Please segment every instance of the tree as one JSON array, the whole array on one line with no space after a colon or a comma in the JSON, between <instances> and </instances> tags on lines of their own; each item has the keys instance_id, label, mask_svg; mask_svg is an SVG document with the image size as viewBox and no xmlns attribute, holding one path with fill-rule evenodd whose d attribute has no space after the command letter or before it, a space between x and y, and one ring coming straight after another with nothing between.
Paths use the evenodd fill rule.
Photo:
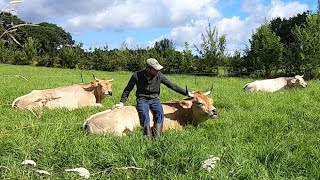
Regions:
<instances>
[{"instance_id":1,"label":"tree","mask_svg":"<svg viewBox=\"0 0 320 180\"><path fill-rule=\"evenodd\" d=\"M310 13L309 11L305 12L301 13L303 14L298 14L295 16L288 18L290 19L283 18L285 19L280 19L282 18L278 17L270 21L270 27L273 32L275 32L276 35L280 37L281 42L286 46L290 46L290 44L294 42L293 31L297 26L300 27L305 27L307 18Z\"/></svg>"},{"instance_id":2,"label":"tree","mask_svg":"<svg viewBox=\"0 0 320 180\"><path fill-rule=\"evenodd\" d=\"M19 19L15 16L14 16L9 12L15 11L17 10L10 6L12 6L21 3L21 1L19 0L11 0L6 6L1 9L0 14L0 20L1 24L0 29L0 39L7 37L5 38L9 43L11 39L14 43L15 43L21 46L22 46L19 40L16 38L15 33L18 29L18 28L28 26L37 26L39 25L28 23L27 23Z\"/></svg>"},{"instance_id":3,"label":"tree","mask_svg":"<svg viewBox=\"0 0 320 180\"><path fill-rule=\"evenodd\" d=\"M272 32L267 23L259 28L258 28L257 32L252 35L252 39L250 40L251 48L249 52L249 55L250 59L253 63L255 69L257 70L261 70L264 72L264 76L266 77L270 77L272 69L273 70L274 70L278 69L281 64L281 60L283 51L283 46L281 42L280 41L280 37L276 36L276 34Z\"/></svg>"},{"instance_id":4,"label":"tree","mask_svg":"<svg viewBox=\"0 0 320 180\"><path fill-rule=\"evenodd\" d=\"M165 38L156 43L155 41L154 48L155 52L160 58L158 59L162 64L166 64L165 68L164 68L163 72L168 73L179 73L180 71L182 61L182 53L178 51L176 51L172 41L166 38ZM156 56L152 56L150 57L154 57Z\"/></svg>"},{"instance_id":5,"label":"tree","mask_svg":"<svg viewBox=\"0 0 320 180\"><path fill-rule=\"evenodd\" d=\"M197 70L196 66L195 68L194 57L191 50L190 51L189 43L187 42L185 42L185 47L183 51L183 56L181 66L182 68L180 70L181 73L191 73Z\"/></svg>"},{"instance_id":6,"label":"tree","mask_svg":"<svg viewBox=\"0 0 320 180\"><path fill-rule=\"evenodd\" d=\"M300 65L299 69L303 69L309 72L309 75L311 75L311 70L319 67L320 65L320 32L320 13L319 10L316 14L310 15L309 15L307 19L307 23L305 28L297 27L294 31L293 33L295 38L297 42L295 47L296 47L298 54L297 59L298 57L299 65Z\"/></svg>"},{"instance_id":7,"label":"tree","mask_svg":"<svg viewBox=\"0 0 320 180\"><path fill-rule=\"evenodd\" d=\"M298 46L297 42L294 37L293 32L294 31L296 27L305 28L307 22L307 18L310 13L309 11L308 11L301 14L297 14L296 16L291 17L288 19L283 19L279 18L279 17L270 21L270 27L272 31L276 33L276 35L280 37L280 39L284 46L283 60L284 66L285 74L291 74L289 75L295 74L300 71L300 61L297 61L298 52L296 50L296 46Z\"/></svg>"},{"instance_id":8,"label":"tree","mask_svg":"<svg viewBox=\"0 0 320 180\"><path fill-rule=\"evenodd\" d=\"M82 59L84 55L84 52L82 48L82 44L80 43L72 46L64 46L58 50L59 63L58 61L58 63L60 67L67 68L73 68L78 67L79 63Z\"/></svg>"},{"instance_id":9,"label":"tree","mask_svg":"<svg viewBox=\"0 0 320 180\"><path fill-rule=\"evenodd\" d=\"M210 23L209 23L205 34L201 32L202 42L198 48L195 44L195 47L197 52L199 53L200 57L200 58L204 61L199 64L202 70L203 71L212 72L212 67L216 67L219 65L223 64L223 63L225 56L226 39L225 35L219 36L218 32L216 28L212 28Z\"/></svg>"},{"instance_id":10,"label":"tree","mask_svg":"<svg viewBox=\"0 0 320 180\"><path fill-rule=\"evenodd\" d=\"M72 46L76 43L72 40L72 36L61 28L54 24L44 22L39 24L40 26L36 28L26 27L21 28L17 33L17 39L21 40L22 41L28 37L32 37L39 40L40 46L40 53L50 53L57 52L60 47L68 46Z\"/></svg>"},{"instance_id":11,"label":"tree","mask_svg":"<svg viewBox=\"0 0 320 180\"><path fill-rule=\"evenodd\" d=\"M38 55L39 43L37 39L33 39L32 37L28 37L27 40L27 41L24 45L23 43L23 47L22 49L25 53L26 58L29 63L29 64L33 65L37 65L38 61Z\"/></svg>"},{"instance_id":12,"label":"tree","mask_svg":"<svg viewBox=\"0 0 320 180\"><path fill-rule=\"evenodd\" d=\"M13 63L14 61L14 50L10 49L11 48L6 47L6 41L2 39L0 39L0 63Z\"/></svg>"},{"instance_id":13,"label":"tree","mask_svg":"<svg viewBox=\"0 0 320 180\"><path fill-rule=\"evenodd\" d=\"M157 50L159 52L163 52L167 50L174 50L174 48L172 40L170 40L166 38L163 39L158 42L155 42L154 46L155 50Z\"/></svg>"}]
</instances>

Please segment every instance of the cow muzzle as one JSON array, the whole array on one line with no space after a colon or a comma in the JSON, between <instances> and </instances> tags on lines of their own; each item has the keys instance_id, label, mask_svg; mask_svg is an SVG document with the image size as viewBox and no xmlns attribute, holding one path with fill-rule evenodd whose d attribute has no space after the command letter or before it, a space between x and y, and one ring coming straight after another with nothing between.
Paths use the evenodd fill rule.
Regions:
<instances>
[{"instance_id":1,"label":"cow muzzle","mask_svg":"<svg viewBox=\"0 0 320 180\"><path fill-rule=\"evenodd\" d=\"M112 96L112 91L106 91L105 94L107 96Z\"/></svg>"},{"instance_id":2,"label":"cow muzzle","mask_svg":"<svg viewBox=\"0 0 320 180\"><path fill-rule=\"evenodd\" d=\"M218 115L218 112L216 108L212 109L211 109L209 113L209 115L210 117L214 117Z\"/></svg>"}]
</instances>

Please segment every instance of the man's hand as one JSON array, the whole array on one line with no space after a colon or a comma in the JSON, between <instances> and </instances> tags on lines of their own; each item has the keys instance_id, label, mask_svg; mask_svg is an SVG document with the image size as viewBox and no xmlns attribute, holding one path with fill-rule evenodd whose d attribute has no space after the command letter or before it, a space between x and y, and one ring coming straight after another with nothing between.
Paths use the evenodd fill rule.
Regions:
<instances>
[{"instance_id":1,"label":"man's hand","mask_svg":"<svg viewBox=\"0 0 320 180\"><path fill-rule=\"evenodd\" d=\"M112 109L118 109L123 107L125 105L121 102L117 104L112 107Z\"/></svg>"}]
</instances>

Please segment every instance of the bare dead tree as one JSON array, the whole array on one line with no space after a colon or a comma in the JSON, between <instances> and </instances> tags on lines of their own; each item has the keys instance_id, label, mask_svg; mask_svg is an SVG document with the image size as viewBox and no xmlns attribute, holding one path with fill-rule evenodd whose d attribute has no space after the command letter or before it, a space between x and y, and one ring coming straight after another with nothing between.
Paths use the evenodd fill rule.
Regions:
<instances>
[{"instance_id":1,"label":"bare dead tree","mask_svg":"<svg viewBox=\"0 0 320 180\"><path fill-rule=\"evenodd\" d=\"M13 35L13 31L14 33L17 29L18 28L24 26L38 26L40 25L29 23L22 23L24 24L19 24L10 26L10 27L5 29L4 32L1 33L0 38L1 39L4 35L8 35L15 43L21 46L21 44ZM17 11L16 9L11 7L12 6L18 4L19 4L23 1L19 0L11 0L6 6L1 9L0 15L1 15L6 12L7 13L9 13Z\"/></svg>"}]
</instances>

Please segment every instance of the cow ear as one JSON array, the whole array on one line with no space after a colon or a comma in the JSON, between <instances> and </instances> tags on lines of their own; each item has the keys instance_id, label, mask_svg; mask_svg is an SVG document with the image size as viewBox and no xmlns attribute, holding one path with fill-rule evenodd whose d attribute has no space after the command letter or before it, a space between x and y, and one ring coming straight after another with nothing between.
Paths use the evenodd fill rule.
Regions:
<instances>
[{"instance_id":1,"label":"cow ear","mask_svg":"<svg viewBox=\"0 0 320 180\"><path fill-rule=\"evenodd\" d=\"M89 83L92 85L90 86L97 87L99 83L98 81L93 81Z\"/></svg>"},{"instance_id":2,"label":"cow ear","mask_svg":"<svg viewBox=\"0 0 320 180\"><path fill-rule=\"evenodd\" d=\"M192 105L192 101L180 101L179 105L180 104L184 109L190 108Z\"/></svg>"}]
</instances>

